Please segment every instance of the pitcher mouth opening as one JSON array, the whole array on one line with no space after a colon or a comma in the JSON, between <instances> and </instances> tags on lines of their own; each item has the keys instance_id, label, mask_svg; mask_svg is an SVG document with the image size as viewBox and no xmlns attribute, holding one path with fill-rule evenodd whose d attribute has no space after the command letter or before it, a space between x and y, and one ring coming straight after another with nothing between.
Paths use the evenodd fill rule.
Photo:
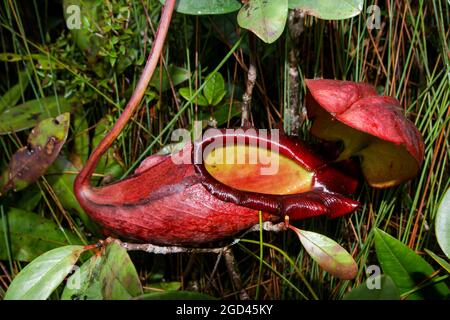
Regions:
<instances>
[{"instance_id":1,"label":"pitcher mouth opening","mask_svg":"<svg viewBox=\"0 0 450 320\"><path fill-rule=\"evenodd\" d=\"M277 152L260 146L240 144L233 144L212 149L208 153L204 155L204 167L211 177L224 184L241 191L246 191L264 194L285 195L300 193L310 191L312 187L314 173L298 164L293 160Z\"/></svg>"}]
</instances>

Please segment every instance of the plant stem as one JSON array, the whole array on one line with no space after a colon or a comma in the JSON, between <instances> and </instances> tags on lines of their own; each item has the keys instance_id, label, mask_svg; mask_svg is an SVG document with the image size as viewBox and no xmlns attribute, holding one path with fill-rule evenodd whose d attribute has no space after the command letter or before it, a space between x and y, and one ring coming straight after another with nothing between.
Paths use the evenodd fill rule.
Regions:
<instances>
[{"instance_id":1,"label":"plant stem","mask_svg":"<svg viewBox=\"0 0 450 320\"><path fill-rule=\"evenodd\" d=\"M297 61L298 53L298 47L300 43L299 39L304 29L303 22L304 24L304 14L301 10L297 9L289 12L288 26L291 39L291 48L288 55L289 64L288 79L288 90L289 98L285 113L285 131L291 135L298 135L299 130L304 118L302 115L299 96L299 83L298 60Z\"/></svg>"},{"instance_id":2,"label":"plant stem","mask_svg":"<svg viewBox=\"0 0 450 320\"><path fill-rule=\"evenodd\" d=\"M234 286L237 291L239 291L239 295L241 300L250 300L250 298L248 294L243 286L240 273L236 265L236 260L233 253L231 248L227 247L223 252L226 265Z\"/></svg>"},{"instance_id":3,"label":"plant stem","mask_svg":"<svg viewBox=\"0 0 450 320\"><path fill-rule=\"evenodd\" d=\"M250 60L247 77L246 91L243 96L242 109L241 122L241 126L247 127L251 124L250 117L250 110L253 90L256 81L257 75L255 57L256 53L255 46L255 42L256 40L253 34L249 35L250 56Z\"/></svg>"},{"instance_id":4,"label":"plant stem","mask_svg":"<svg viewBox=\"0 0 450 320\"><path fill-rule=\"evenodd\" d=\"M74 189L79 191L84 187L90 187L90 178L94 171L97 164L101 157L121 132L139 106L146 89L159 61L169 27L176 0L167 0L162 10L160 22L154 41L145 66L137 85L125 109L111 130L102 140L95 149L85 165L76 178Z\"/></svg>"}]
</instances>

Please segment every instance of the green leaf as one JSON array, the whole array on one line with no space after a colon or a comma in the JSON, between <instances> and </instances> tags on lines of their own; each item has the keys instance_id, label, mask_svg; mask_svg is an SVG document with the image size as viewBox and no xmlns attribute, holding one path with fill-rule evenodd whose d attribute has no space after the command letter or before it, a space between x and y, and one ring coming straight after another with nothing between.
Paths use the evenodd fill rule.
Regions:
<instances>
[{"instance_id":1,"label":"green leaf","mask_svg":"<svg viewBox=\"0 0 450 320\"><path fill-rule=\"evenodd\" d=\"M40 256L27 265L13 280L8 289L4 298L6 300L46 300L50 295L60 284L71 271L74 265L77 261L79 257L84 250L84 246L74 245L57 248L52 250Z\"/></svg>"},{"instance_id":2,"label":"green leaf","mask_svg":"<svg viewBox=\"0 0 450 320\"><path fill-rule=\"evenodd\" d=\"M70 111L71 107L71 103L66 99L62 97L48 97L34 100L30 100L24 103L8 109L3 112L0 116L0 135L20 131L31 128L43 120L52 117L56 117L62 113Z\"/></svg>"},{"instance_id":3,"label":"green leaf","mask_svg":"<svg viewBox=\"0 0 450 320\"><path fill-rule=\"evenodd\" d=\"M64 68L61 64L57 64L55 60L53 60L51 56L41 54L21 55L13 53L0 53L0 61L10 62L25 61L30 61L35 60L36 68L44 70L52 70Z\"/></svg>"},{"instance_id":4,"label":"green leaf","mask_svg":"<svg viewBox=\"0 0 450 320\"><path fill-rule=\"evenodd\" d=\"M179 92L182 97L188 101L189 101L194 94L195 92L194 90L190 90L190 88L186 87L179 89ZM208 102L204 96L199 93L194 99L194 100L191 102L196 103L200 106L208 106Z\"/></svg>"},{"instance_id":5,"label":"green leaf","mask_svg":"<svg viewBox=\"0 0 450 320\"><path fill-rule=\"evenodd\" d=\"M73 275L69 277L61 297L61 300L101 300L103 299L101 283L99 277L99 273L103 263L103 257L98 255L93 255L89 260L82 264L82 266L75 271Z\"/></svg>"},{"instance_id":6,"label":"green leaf","mask_svg":"<svg viewBox=\"0 0 450 320\"><path fill-rule=\"evenodd\" d=\"M208 75L205 81L207 82L203 90L203 93L208 102L208 104L214 106L218 104L222 100L226 93L225 88L225 84L224 80L222 76L218 71L216 73Z\"/></svg>"},{"instance_id":7,"label":"green leaf","mask_svg":"<svg viewBox=\"0 0 450 320\"><path fill-rule=\"evenodd\" d=\"M29 82L29 78L26 70L21 72L20 71L18 78L18 83L10 88L7 92L4 93L2 97L0 97L0 114L5 110L10 107L12 107L16 105L23 93L27 87Z\"/></svg>"},{"instance_id":8,"label":"green leaf","mask_svg":"<svg viewBox=\"0 0 450 320\"><path fill-rule=\"evenodd\" d=\"M321 234L308 231L301 230L290 225L289 228L295 231L308 254L317 262L319 266L332 275L341 279L352 279L357 276L358 269L356 263L350 254L336 242L329 238Z\"/></svg>"},{"instance_id":9,"label":"green leaf","mask_svg":"<svg viewBox=\"0 0 450 320\"><path fill-rule=\"evenodd\" d=\"M160 91L164 92L170 89L170 82L165 68L162 68L162 73L160 75L161 69L159 66L155 71L154 75L150 81L149 85L155 88L158 92ZM171 65L168 68L169 74L174 86L178 85L189 79L190 75L189 70L175 66Z\"/></svg>"},{"instance_id":10,"label":"green leaf","mask_svg":"<svg viewBox=\"0 0 450 320\"><path fill-rule=\"evenodd\" d=\"M129 299L143 294L143 290L136 270L126 250L114 241L107 246L102 267L99 273L99 277L102 287L102 294L104 299L111 300L118 300Z\"/></svg>"},{"instance_id":11,"label":"green leaf","mask_svg":"<svg viewBox=\"0 0 450 320\"><path fill-rule=\"evenodd\" d=\"M411 291L424 282L434 271L432 267L422 258L412 250L401 242L378 228L374 228L376 254L384 273L390 276L398 288L401 294ZM415 292L408 296L408 299L414 300L426 298L437 297L444 298L448 296L450 292L444 283L438 283L432 286L428 286L419 291Z\"/></svg>"},{"instance_id":12,"label":"green leaf","mask_svg":"<svg viewBox=\"0 0 450 320\"><path fill-rule=\"evenodd\" d=\"M393 281L389 276L385 275L378 275L379 279L374 280L379 281L380 287L376 288L369 289L365 282L359 286L355 288L344 297L343 300L400 300L400 294L398 289L395 285Z\"/></svg>"},{"instance_id":13,"label":"green leaf","mask_svg":"<svg viewBox=\"0 0 450 320\"><path fill-rule=\"evenodd\" d=\"M10 189L17 191L22 189L34 182L47 171L46 170L57 157L67 137L69 127L70 115L68 112L53 119L46 119L39 123L31 132L28 138L27 146L16 151L12 157L6 173L2 174L5 178L0 190L3 193Z\"/></svg>"},{"instance_id":14,"label":"green leaf","mask_svg":"<svg viewBox=\"0 0 450 320\"><path fill-rule=\"evenodd\" d=\"M76 299L87 300L98 300L102 299L109 300L125 300L142 295L143 293L142 287L136 270L128 255L127 251L117 243L113 242L108 244L102 256L95 255L82 265L68 280L62 296L64 300Z\"/></svg>"},{"instance_id":15,"label":"green leaf","mask_svg":"<svg viewBox=\"0 0 450 320\"><path fill-rule=\"evenodd\" d=\"M4 53L0 53L0 61L9 62L15 62L23 60L23 56L15 53L11 53L5 52Z\"/></svg>"},{"instance_id":16,"label":"green leaf","mask_svg":"<svg viewBox=\"0 0 450 320\"><path fill-rule=\"evenodd\" d=\"M439 256L427 249L424 250L439 264L439 265L449 273L450 273L450 265L448 262L441 258Z\"/></svg>"},{"instance_id":17,"label":"green leaf","mask_svg":"<svg viewBox=\"0 0 450 320\"><path fill-rule=\"evenodd\" d=\"M237 17L238 24L243 28L250 30L266 43L271 43L275 41L280 37L284 30L288 13L288 0L249 0L240 10Z\"/></svg>"},{"instance_id":18,"label":"green leaf","mask_svg":"<svg viewBox=\"0 0 450 320\"><path fill-rule=\"evenodd\" d=\"M215 298L203 293L188 291L166 291L164 292L160 292L148 293L135 298L137 300L214 300Z\"/></svg>"},{"instance_id":19,"label":"green leaf","mask_svg":"<svg viewBox=\"0 0 450 320\"><path fill-rule=\"evenodd\" d=\"M8 244L10 249L12 259L22 261L30 261L42 254L52 249L69 244L81 244L80 239L73 233L67 230L58 228L58 225L51 220L44 218L34 213L14 208L9 208L3 217L0 217L0 260L8 260Z\"/></svg>"},{"instance_id":20,"label":"green leaf","mask_svg":"<svg viewBox=\"0 0 450 320\"><path fill-rule=\"evenodd\" d=\"M16 151L12 157L6 175L7 179L3 186L1 186L0 192L3 193L10 189L17 191L22 189L34 182L41 176L42 176L58 155L62 147L66 140L69 128L70 117L70 113L64 113L54 119L50 118L42 121L32 130L28 138L28 145Z\"/></svg>"},{"instance_id":21,"label":"green leaf","mask_svg":"<svg viewBox=\"0 0 450 320\"><path fill-rule=\"evenodd\" d=\"M223 14L232 12L236 11L240 9L241 5L238 0L177 0L175 7L175 10L180 13L194 15ZM164 4L166 0L160 0L161 3Z\"/></svg>"},{"instance_id":22,"label":"green leaf","mask_svg":"<svg viewBox=\"0 0 450 320\"><path fill-rule=\"evenodd\" d=\"M450 258L450 187L446 192L439 206L435 222L435 229L437 240L441 248L449 260Z\"/></svg>"},{"instance_id":23,"label":"green leaf","mask_svg":"<svg viewBox=\"0 0 450 320\"><path fill-rule=\"evenodd\" d=\"M289 8L294 9L299 8L307 14L323 19L332 20L337 20L350 18L357 15L361 12L363 8L364 0L346 0L342 1L330 0L289 0Z\"/></svg>"}]
</instances>

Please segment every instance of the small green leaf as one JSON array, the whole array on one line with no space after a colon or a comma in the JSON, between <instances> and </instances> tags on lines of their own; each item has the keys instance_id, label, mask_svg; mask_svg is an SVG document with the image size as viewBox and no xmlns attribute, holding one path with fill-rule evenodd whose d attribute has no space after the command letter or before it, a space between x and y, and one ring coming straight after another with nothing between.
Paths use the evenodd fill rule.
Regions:
<instances>
[{"instance_id":1,"label":"small green leaf","mask_svg":"<svg viewBox=\"0 0 450 320\"><path fill-rule=\"evenodd\" d=\"M70 113L64 113L54 119L46 119L39 123L31 132L28 138L28 142L27 147L24 147L15 152L10 162L6 175L7 179L3 186L0 186L0 192L3 193L10 189L17 191L22 189L34 182L45 173L47 169L57 157L62 147L66 140L69 128L70 117Z\"/></svg>"},{"instance_id":2,"label":"small green leaf","mask_svg":"<svg viewBox=\"0 0 450 320\"><path fill-rule=\"evenodd\" d=\"M344 297L343 300L400 300L400 296L399 291L390 277L386 275L378 275L379 279L374 279L375 281L379 281L380 287L376 288L369 289L366 283L364 283L359 286L355 288Z\"/></svg>"},{"instance_id":3,"label":"small green leaf","mask_svg":"<svg viewBox=\"0 0 450 320\"><path fill-rule=\"evenodd\" d=\"M3 218L0 217L0 260L8 260L8 250L6 246L9 245L12 259L22 261L30 261L42 254L54 248L70 244L81 244L81 242L75 234L67 230L62 230L51 220L42 217L34 213L14 208L9 208L5 213Z\"/></svg>"},{"instance_id":4,"label":"small green leaf","mask_svg":"<svg viewBox=\"0 0 450 320\"><path fill-rule=\"evenodd\" d=\"M243 28L250 30L266 43L271 43L275 41L280 37L284 30L288 14L288 0L248 0L240 10L237 17L238 24Z\"/></svg>"},{"instance_id":5,"label":"small green leaf","mask_svg":"<svg viewBox=\"0 0 450 320\"><path fill-rule=\"evenodd\" d=\"M378 228L374 228L376 253L384 273L390 276L398 288L401 294L411 291L424 282L434 271L432 267L422 258L412 250L401 242ZM414 300L432 297L447 297L449 294L449 290L444 283L438 283L434 285L425 287L421 290L408 295L408 299Z\"/></svg>"},{"instance_id":6,"label":"small green leaf","mask_svg":"<svg viewBox=\"0 0 450 320\"><path fill-rule=\"evenodd\" d=\"M189 101L194 94L194 91L187 87L185 87L179 89L179 92L182 97L188 101ZM200 106L208 106L208 102L204 96L199 93L193 100L192 103L196 103Z\"/></svg>"},{"instance_id":7,"label":"small green leaf","mask_svg":"<svg viewBox=\"0 0 450 320\"><path fill-rule=\"evenodd\" d=\"M148 293L135 298L137 300L214 300L215 298L203 293L188 291L163 291L165 292L160 292Z\"/></svg>"},{"instance_id":8,"label":"small green leaf","mask_svg":"<svg viewBox=\"0 0 450 320\"><path fill-rule=\"evenodd\" d=\"M427 249L424 250L438 263L438 264L450 274L450 265L448 262L441 258L439 256Z\"/></svg>"},{"instance_id":9,"label":"small green leaf","mask_svg":"<svg viewBox=\"0 0 450 320\"><path fill-rule=\"evenodd\" d=\"M62 65L58 64L53 60L51 56L49 56L41 54L32 54L31 57L35 62L37 68L43 70L50 70L63 69Z\"/></svg>"},{"instance_id":10,"label":"small green leaf","mask_svg":"<svg viewBox=\"0 0 450 320\"><path fill-rule=\"evenodd\" d=\"M129 299L143 294L142 286L135 268L126 250L118 244L113 242L107 246L102 267L99 273L99 277L102 287L102 294L104 299L111 300L118 300Z\"/></svg>"},{"instance_id":11,"label":"small green leaf","mask_svg":"<svg viewBox=\"0 0 450 320\"><path fill-rule=\"evenodd\" d=\"M77 261L79 257L84 250L84 246L74 245L57 248L52 250L40 256L27 265L13 280L8 289L4 298L6 300L46 300L50 295L60 284L71 271L74 265Z\"/></svg>"},{"instance_id":12,"label":"small green leaf","mask_svg":"<svg viewBox=\"0 0 450 320\"><path fill-rule=\"evenodd\" d=\"M71 103L66 99L62 97L49 97L29 101L6 110L0 115L0 135L20 131L31 128L41 121L50 117L56 117L62 113L70 111L71 107Z\"/></svg>"},{"instance_id":13,"label":"small green leaf","mask_svg":"<svg viewBox=\"0 0 450 320\"><path fill-rule=\"evenodd\" d=\"M104 260L102 256L97 255L93 255L89 260L82 264L82 266L75 271L71 277L67 279L66 285L62 294L61 300L103 300L101 281L98 277Z\"/></svg>"},{"instance_id":14,"label":"small green leaf","mask_svg":"<svg viewBox=\"0 0 450 320\"><path fill-rule=\"evenodd\" d=\"M319 266L332 275L341 279L347 280L356 277L358 270L356 263L350 254L336 242L329 238L321 234L308 231L301 230L290 225L289 228L295 231L308 254L317 262Z\"/></svg>"},{"instance_id":15,"label":"small green leaf","mask_svg":"<svg viewBox=\"0 0 450 320\"><path fill-rule=\"evenodd\" d=\"M64 68L61 64L57 64L55 60L53 60L51 56L44 55L42 54L20 55L12 53L0 53L0 61L10 62L25 61L29 61L33 60L35 62L37 69L48 70L52 70Z\"/></svg>"},{"instance_id":16,"label":"small green leaf","mask_svg":"<svg viewBox=\"0 0 450 320\"><path fill-rule=\"evenodd\" d=\"M218 104L222 100L226 93L225 88L225 84L224 80L222 76L218 71L216 73L208 75L205 81L207 82L203 90L203 93L208 102L208 104L214 106Z\"/></svg>"},{"instance_id":17,"label":"small green leaf","mask_svg":"<svg viewBox=\"0 0 450 320\"><path fill-rule=\"evenodd\" d=\"M240 9L241 5L238 0L177 0L175 7L175 10L180 13L192 15L206 15L223 14L232 12L236 11ZM160 0L161 3L164 4L166 0Z\"/></svg>"},{"instance_id":18,"label":"small green leaf","mask_svg":"<svg viewBox=\"0 0 450 320\"><path fill-rule=\"evenodd\" d=\"M342 1L330 0L289 0L289 8L294 9L299 8L307 14L323 19L332 20L337 20L350 18L357 15L361 12L363 8L364 0L346 0Z\"/></svg>"},{"instance_id":19,"label":"small green leaf","mask_svg":"<svg viewBox=\"0 0 450 320\"><path fill-rule=\"evenodd\" d=\"M23 60L23 56L18 54L5 52L4 53L0 53L0 61L9 62L15 62Z\"/></svg>"},{"instance_id":20,"label":"small green leaf","mask_svg":"<svg viewBox=\"0 0 450 320\"><path fill-rule=\"evenodd\" d=\"M450 258L450 187L446 192L439 206L435 222L435 229L437 240L441 248L449 260Z\"/></svg>"},{"instance_id":21,"label":"small green leaf","mask_svg":"<svg viewBox=\"0 0 450 320\"><path fill-rule=\"evenodd\" d=\"M23 93L27 87L29 82L29 78L26 70L19 73L18 82L17 84L11 87L8 91L4 93L2 97L0 97L0 114L5 110L10 107L12 107L16 105Z\"/></svg>"},{"instance_id":22,"label":"small green leaf","mask_svg":"<svg viewBox=\"0 0 450 320\"><path fill-rule=\"evenodd\" d=\"M160 74L161 70L159 66L155 71L153 76L149 84L151 86L155 88L158 92L160 91L164 92L170 89L170 82L165 68L162 68L162 74ZM178 85L189 79L190 75L189 70L175 66L171 65L168 68L169 74L174 86Z\"/></svg>"}]
</instances>

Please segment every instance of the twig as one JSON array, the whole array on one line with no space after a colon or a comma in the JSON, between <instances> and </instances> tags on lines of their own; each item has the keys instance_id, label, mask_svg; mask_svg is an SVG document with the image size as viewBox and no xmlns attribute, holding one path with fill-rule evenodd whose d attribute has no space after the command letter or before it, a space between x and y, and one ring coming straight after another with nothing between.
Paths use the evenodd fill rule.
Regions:
<instances>
[{"instance_id":1,"label":"twig","mask_svg":"<svg viewBox=\"0 0 450 320\"><path fill-rule=\"evenodd\" d=\"M290 10L288 21L288 26L291 38L291 48L288 55L289 63L289 70L288 89L289 99L285 111L285 131L289 134L294 135L298 135L299 130L304 118L303 113L301 109L299 95L299 81L298 62L297 58L298 54L299 38L304 29L303 22L304 24L304 14L300 9Z\"/></svg>"},{"instance_id":2,"label":"twig","mask_svg":"<svg viewBox=\"0 0 450 320\"><path fill-rule=\"evenodd\" d=\"M246 91L243 96L242 108L241 121L241 126L246 127L251 124L250 119L250 110L252 97L253 89L255 85L257 75L255 59L255 37L251 34L249 35L250 51L250 61L248 70L247 77Z\"/></svg>"},{"instance_id":3,"label":"twig","mask_svg":"<svg viewBox=\"0 0 450 320\"><path fill-rule=\"evenodd\" d=\"M250 232L255 232L260 231L261 227L263 231L275 232L287 231L287 226L285 222L282 222L275 224L269 221L266 221L261 224L257 224L252 227L244 233L241 237L245 235Z\"/></svg>"},{"instance_id":4,"label":"twig","mask_svg":"<svg viewBox=\"0 0 450 320\"><path fill-rule=\"evenodd\" d=\"M149 253L160 254L188 253L220 253L230 246L228 246L217 248L193 248L177 246L161 246L150 244L141 244L122 242L119 240L114 240L119 244L128 251L144 251Z\"/></svg>"},{"instance_id":5,"label":"twig","mask_svg":"<svg viewBox=\"0 0 450 320\"><path fill-rule=\"evenodd\" d=\"M117 239L109 238L105 241L106 243L115 242L119 244L128 251L144 251L149 253L160 254L190 253L212 253L221 254L228 249L240 241L240 239L236 239L228 245L222 247L210 248L194 248L179 246L161 246L148 243L143 244L123 242ZM267 221L262 224L255 225L246 231L241 237L242 237L251 232L260 231L261 226L264 231L277 232L285 231L287 228L285 223L283 222L274 225L271 221Z\"/></svg>"},{"instance_id":6,"label":"twig","mask_svg":"<svg viewBox=\"0 0 450 320\"><path fill-rule=\"evenodd\" d=\"M227 249L223 251L226 265L234 286L237 291L239 291L239 295L241 300L250 300L248 293L246 291L243 286L240 273L236 265L236 260L233 253L231 248L227 248Z\"/></svg>"}]
</instances>

